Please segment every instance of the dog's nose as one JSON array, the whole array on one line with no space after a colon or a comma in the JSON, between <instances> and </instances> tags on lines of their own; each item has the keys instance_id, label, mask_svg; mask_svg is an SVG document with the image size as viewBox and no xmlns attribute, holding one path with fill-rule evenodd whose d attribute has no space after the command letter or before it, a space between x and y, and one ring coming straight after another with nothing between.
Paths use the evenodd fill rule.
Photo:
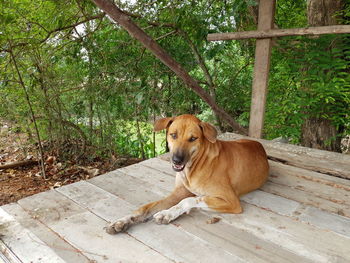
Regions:
<instances>
[{"instance_id":1,"label":"dog's nose","mask_svg":"<svg viewBox=\"0 0 350 263\"><path fill-rule=\"evenodd\" d=\"M174 154L172 157L172 161L173 163L178 165L183 163L184 159L184 156L180 155L178 155Z\"/></svg>"}]
</instances>

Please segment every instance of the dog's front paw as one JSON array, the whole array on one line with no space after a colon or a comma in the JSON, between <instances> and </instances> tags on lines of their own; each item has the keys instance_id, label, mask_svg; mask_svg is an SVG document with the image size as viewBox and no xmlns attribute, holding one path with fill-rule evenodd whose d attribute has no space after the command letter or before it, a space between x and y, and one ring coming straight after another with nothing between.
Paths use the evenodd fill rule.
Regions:
<instances>
[{"instance_id":1,"label":"dog's front paw","mask_svg":"<svg viewBox=\"0 0 350 263\"><path fill-rule=\"evenodd\" d=\"M113 223L112 223L105 228L106 232L109 234L115 234L117 233L126 231L132 223L133 221L133 216L128 216L123 218L122 218Z\"/></svg>"},{"instance_id":2,"label":"dog's front paw","mask_svg":"<svg viewBox=\"0 0 350 263\"><path fill-rule=\"evenodd\" d=\"M153 216L154 219L157 224L168 224L172 221L176 219L180 214L176 213L174 213L173 209L167 209L169 210L164 210L157 213Z\"/></svg>"},{"instance_id":3,"label":"dog's front paw","mask_svg":"<svg viewBox=\"0 0 350 263\"><path fill-rule=\"evenodd\" d=\"M162 210L164 211L161 211L157 213L153 216L154 219L157 224L168 224L173 220L171 215L169 214L171 213L167 213L167 210Z\"/></svg>"},{"instance_id":4,"label":"dog's front paw","mask_svg":"<svg viewBox=\"0 0 350 263\"><path fill-rule=\"evenodd\" d=\"M105 228L107 233L110 234L115 234L117 233L126 231L129 226L129 224L127 222L123 221L117 221L113 223L112 223Z\"/></svg>"}]
</instances>

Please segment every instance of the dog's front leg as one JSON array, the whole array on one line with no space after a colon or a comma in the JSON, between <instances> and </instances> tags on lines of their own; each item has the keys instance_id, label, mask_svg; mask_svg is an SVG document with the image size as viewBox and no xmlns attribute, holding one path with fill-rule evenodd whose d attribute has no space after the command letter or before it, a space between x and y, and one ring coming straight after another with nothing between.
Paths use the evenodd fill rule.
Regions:
<instances>
[{"instance_id":1,"label":"dog's front leg","mask_svg":"<svg viewBox=\"0 0 350 263\"><path fill-rule=\"evenodd\" d=\"M224 198L208 196L198 197L189 197L184 199L176 205L166 210L161 211L155 214L154 217L155 221L159 224L167 224L174 220L184 213L189 213L192 208L200 208L205 210L209 210L218 212L229 213L241 213L242 209L238 198L235 194L229 197L231 198Z\"/></svg>"},{"instance_id":2,"label":"dog's front leg","mask_svg":"<svg viewBox=\"0 0 350 263\"><path fill-rule=\"evenodd\" d=\"M163 210L155 214L154 217L155 221L159 224L167 224L179 217L181 215L185 213L189 213L192 208L206 208L207 206L204 201L202 197L188 197L179 202L178 204L166 210Z\"/></svg>"},{"instance_id":3,"label":"dog's front leg","mask_svg":"<svg viewBox=\"0 0 350 263\"><path fill-rule=\"evenodd\" d=\"M186 189L182 184L178 184L173 191L169 196L161 200L147 204L143 206L138 209L131 215L126 216L109 225L106 229L106 232L110 234L114 234L125 231L131 226L135 224L141 223L146 221L156 213L162 210L167 209L175 205L185 198L189 197L194 195Z\"/></svg>"}]
</instances>

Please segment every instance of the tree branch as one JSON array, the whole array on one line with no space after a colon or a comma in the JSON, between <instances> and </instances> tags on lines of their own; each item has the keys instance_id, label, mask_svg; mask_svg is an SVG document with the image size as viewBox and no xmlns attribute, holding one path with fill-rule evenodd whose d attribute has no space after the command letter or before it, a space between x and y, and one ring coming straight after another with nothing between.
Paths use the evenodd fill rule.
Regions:
<instances>
[{"instance_id":1,"label":"tree branch","mask_svg":"<svg viewBox=\"0 0 350 263\"><path fill-rule=\"evenodd\" d=\"M215 92L216 87L214 83L213 79L211 75L203 57L201 56L199 51L188 35L187 33L180 29L178 29L179 32L184 38L188 43L192 51L199 66L203 72L204 75L209 88L210 94L214 101L216 101L216 90ZM218 114L214 112L217 123L221 131L223 129L220 117Z\"/></svg>"},{"instance_id":2,"label":"tree branch","mask_svg":"<svg viewBox=\"0 0 350 263\"><path fill-rule=\"evenodd\" d=\"M102 13L91 17L89 17L82 21L77 22L73 24L66 26L57 28L53 30L49 31L48 32L47 36L42 40L41 39L40 43L43 43L47 41L51 35L51 34L62 31L69 29L71 29L77 27L79 25L83 24L92 20L99 19L103 18L106 14L104 13Z\"/></svg>"},{"instance_id":3,"label":"tree branch","mask_svg":"<svg viewBox=\"0 0 350 263\"><path fill-rule=\"evenodd\" d=\"M246 135L247 131L242 127L226 112L222 108L218 106L213 98L185 71L180 64L173 59L160 45L149 36L139 27L123 12L115 5L111 1L107 0L93 0L97 6L101 8L105 12L115 21L119 23L122 27L128 31L130 35L138 40L148 49L159 59L175 73L187 85L209 105L213 110L217 114L223 119L234 129Z\"/></svg>"},{"instance_id":4,"label":"tree branch","mask_svg":"<svg viewBox=\"0 0 350 263\"><path fill-rule=\"evenodd\" d=\"M35 160L26 160L22 161L16 161L11 163L7 163L0 165L0 170L11 169L19 167L34 165L38 164L39 162Z\"/></svg>"},{"instance_id":5,"label":"tree branch","mask_svg":"<svg viewBox=\"0 0 350 263\"><path fill-rule=\"evenodd\" d=\"M172 31L167 33L163 35L156 38L155 41L157 41L167 37L170 35L171 35L177 32L179 30L174 30Z\"/></svg>"},{"instance_id":6,"label":"tree branch","mask_svg":"<svg viewBox=\"0 0 350 263\"><path fill-rule=\"evenodd\" d=\"M46 29L43 26L36 22L29 22L35 24L41 27L47 34L44 39L39 40L38 43L39 44L45 43L50 37L52 34L58 32L74 28L79 25L97 19L102 19L107 14L103 13L101 13L99 14L94 16L88 17L84 20L80 21L70 25L57 28L50 31ZM11 46L11 50L15 48L29 45L29 43L27 42L21 42ZM0 52L6 52L10 53L10 49L6 48L2 48L1 50L0 48Z\"/></svg>"},{"instance_id":7,"label":"tree branch","mask_svg":"<svg viewBox=\"0 0 350 263\"><path fill-rule=\"evenodd\" d=\"M32 106L29 97L29 93L28 95L27 89L22 78L22 76L20 72L13 52L12 49L11 43L9 43L10 49L9 53L10 53L12 61L18 76L19 81L24 91L26 100L28 104L30 111L31 116L34 124L35 129L38 142L40 155L40 159L41 169L43 174L43 178L46 179L46 175L44 163L44 156L43 149L42 145L39 131L37 125L36 120Z\"/></svg>"}]
</instances>

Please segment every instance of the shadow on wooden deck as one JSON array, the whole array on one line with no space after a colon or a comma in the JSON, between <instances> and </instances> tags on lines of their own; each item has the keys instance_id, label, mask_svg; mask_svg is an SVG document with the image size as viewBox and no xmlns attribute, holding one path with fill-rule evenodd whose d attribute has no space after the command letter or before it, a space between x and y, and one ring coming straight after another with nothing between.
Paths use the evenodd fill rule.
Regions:
<instances>
[{"instance_id":1,"label":"shadow on wooden deck","mask_svg":"<svg viewBox=\"0 0 350 263\"><path fill-rule=\"evenodd\" d=\"M261 189L242 197L244 212L238 215L221 214L199 211L193 211L168 225L157 225L152 221L132 227L128 232L113 236L106 234L103 228L107 223L125 215L144 203L156 200L166 195L172 190L174 182L174 174L165 156L152 159L93 178L29 197L0 208L0 262L89 262L256 262L350 262L350 180L344 179L349 177L350 157L306 148L262 141L268 153L272 158L285 160L284 164L276 161L270 161L271 173L269 180ZM221 217L220 221L214 224L208 224L208 220L214 216ZM224 138L229 139L241 137L234 134L225 134ZM344 178L327 175L331 173Z\"/></svg>"}]
</instances>

